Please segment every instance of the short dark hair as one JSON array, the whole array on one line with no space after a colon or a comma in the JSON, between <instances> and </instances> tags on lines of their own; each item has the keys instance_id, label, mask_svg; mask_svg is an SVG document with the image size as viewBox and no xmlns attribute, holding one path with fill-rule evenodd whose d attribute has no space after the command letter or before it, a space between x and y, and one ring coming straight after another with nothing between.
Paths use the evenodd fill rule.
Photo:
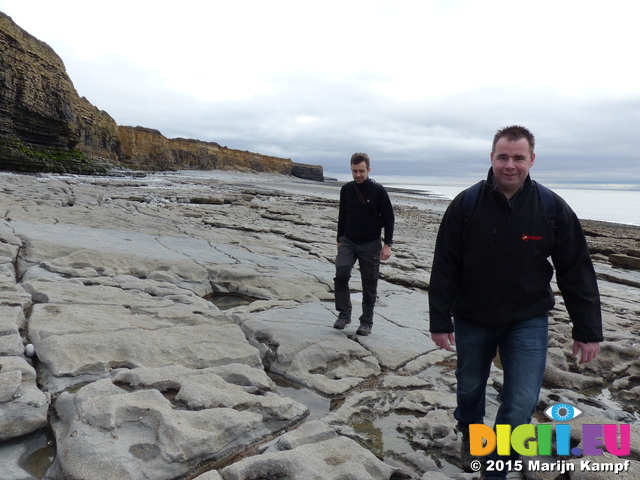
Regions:
<instances>
[{"instance_id":1,"label":"short dark hair","mask_svg":"<svg viewBox=\"0 0 640 480\"><path fill-rule=\"evenodd\" d=\"M535 137L527 128L517 125L512 125L498 130L494 137L492 147L492 153L495 153L496 144L501 138L505 138L509 141L514 142L523 138L528 141L530 148L530 153L533 154L535 146Z\"/></svg>"},{"instance_id":2,"label":"short dark hair","mask_svg":"<svg viewBox=\"0 0 640 480\"><path fill-rule=\"evenodd\" d=\"M352 155L350 163L352 165L357 165L363 162L363 160L366 164L367 168L370 168L370 159L368 154L360 152L357 152Z\"/></svg>"}]
</instances>

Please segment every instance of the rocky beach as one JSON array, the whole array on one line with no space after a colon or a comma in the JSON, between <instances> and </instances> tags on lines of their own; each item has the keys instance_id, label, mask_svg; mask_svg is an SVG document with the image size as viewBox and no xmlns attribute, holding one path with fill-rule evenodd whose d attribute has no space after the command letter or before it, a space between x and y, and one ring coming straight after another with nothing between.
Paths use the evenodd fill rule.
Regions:
<instances>
[{"instance_id":1,"label":"rocky beach","mask_svg":"<svg viewBox=\"0 0 640 480\"><path fill-rule=\"evenodd\" d=\"M437 349L429 337L427 295L430 267L439 221L449 201L416 192L389 189L397 218L393 257L383 263L372 335L358 338L353 322L343 331L334 330L333 285L339 182L316 182L283 175L217 171L185 172L98 176L0 173L0 430L1 480L100 480L419 479L426 480L478 478L460 470L459 437L455 429L455 354ZM583 413L571 423L572 446L581 446L581 424L630 424L630 455L544 457L542 463L578 465L572 472L536 471L524 473L526 479L640 479L640 270L640 227L584 221L584 227L596 267L603 304L605 341L597 361L579 366L571 351L571 325L559 292L551 317L549 360L535 423L549 422L542 412L560 401L577 407ZM488 393L489 414L496 413L501 367L496 360ZM595 465L629 464L617 474L581 468L580 463L589 460ZM356 270L352 282L355 316L360 308L359 276Z\"/></svg>"}]
</instances>

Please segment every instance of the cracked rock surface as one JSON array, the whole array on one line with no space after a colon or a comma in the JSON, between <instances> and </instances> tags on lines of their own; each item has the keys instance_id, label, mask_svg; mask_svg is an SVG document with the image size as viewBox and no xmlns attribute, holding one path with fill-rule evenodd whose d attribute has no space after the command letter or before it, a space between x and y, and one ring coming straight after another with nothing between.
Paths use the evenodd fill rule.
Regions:
<instances>
[{"instance_id":1,"label":"cracked rock surface","mask_svg":"<svg viewBox=\"0 0 640 480\"><path fill-rule=\"evenodd\" d=\"M314 183L290 177L217 171L161 173L134 177L100 177L0 174L0 477L4 480L248 479L326 479L475 478L460 470L459 437L455 429L455 354L438 350L428 335L427 289L436 231L448 201L390 188L397 220L393 257L382 265L373 333L357 338L355 322L342 331L334 330L333 282L339 183ZM550 354L536 421L548 422L542 413L551 403L566 402L576 406L594 423L631 423L631 469L640 475L640 359L640 295L640 272L612 264L606 257L640 250L640 229L590 224L588 230L602 296L606 339L598 360L581 366L571 355L571 326L558 291L558 305L551 313ZM488 390L489 422L498 405L501 366L496 362ZM359 274L355 269L352 282L355 319L360 301ZM26 345L33 345L36 354L28 357Z\"/></svg>"}]
</instances>

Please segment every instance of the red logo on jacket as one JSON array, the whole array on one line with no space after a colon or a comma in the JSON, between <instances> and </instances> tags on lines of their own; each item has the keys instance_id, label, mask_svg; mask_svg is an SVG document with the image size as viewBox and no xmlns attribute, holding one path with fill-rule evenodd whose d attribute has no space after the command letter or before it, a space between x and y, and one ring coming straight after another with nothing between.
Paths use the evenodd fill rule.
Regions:
<instances>
[{"instance_id":1,"label":"red logo on jacket","mask_svg":"<svg viewBox=\"0 0 640 480\"><path fill-rule=\"evenodd\" d=\"M534 241L534 240L539 241L543 239L542 236L530 235L525 233L525 234L522 235L522 240L524 240L526 242L531 241L529 240Z\"/></svg>"}]
</instances>

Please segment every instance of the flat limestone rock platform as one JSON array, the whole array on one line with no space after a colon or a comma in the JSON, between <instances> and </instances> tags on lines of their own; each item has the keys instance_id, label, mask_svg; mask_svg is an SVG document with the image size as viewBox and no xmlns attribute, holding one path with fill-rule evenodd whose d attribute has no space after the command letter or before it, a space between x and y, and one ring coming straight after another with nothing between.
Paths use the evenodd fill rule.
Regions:
<instances>
[{"instance_id":1,"label":"flat limestone rock platform","mask_svg":"<svg viewBox=\"0 0 640 480\"><path fill-rule=\"evenodd\" d=\"M372 335L356 337L357 320L342 331L334 330L333 285L339 182L318 183L285 176L216 171L159 173L130 177L102 177L0 174L0 444L3 480L50 479L230 479L272 478L375 479L465 477L460 468L459 439L455 430L455 354L438 350L429 337L427 290L437 228L449 202L416 192L390 191L397 219L393 257L383 263ZM558 291L558 305L551 313L550 354L537 420L545 421L540 412L560 399L574 405L598 423L632 424L632 469L640 473L640 425L638 421L639 318L638 271L613 266L603 251L640 248L633 229L607 224L601 234L590 236L602 297L606 339L599 359L583 367L571 356L571 326ZM330 401L330 413L318 416L274 382L274 375ZM213 294L246 298L250 303L222 310L209 300ZM31 462L44 449L53 458L38 477ZM360 314L360 279L355 270L352 283L355 318ZM489 417L498 406L496 389L489 388ZM495 366L490 385L499 388L500 370ZM36 349L33 358L24 355L27 343Z\"/></svg>"}]
</instances>

